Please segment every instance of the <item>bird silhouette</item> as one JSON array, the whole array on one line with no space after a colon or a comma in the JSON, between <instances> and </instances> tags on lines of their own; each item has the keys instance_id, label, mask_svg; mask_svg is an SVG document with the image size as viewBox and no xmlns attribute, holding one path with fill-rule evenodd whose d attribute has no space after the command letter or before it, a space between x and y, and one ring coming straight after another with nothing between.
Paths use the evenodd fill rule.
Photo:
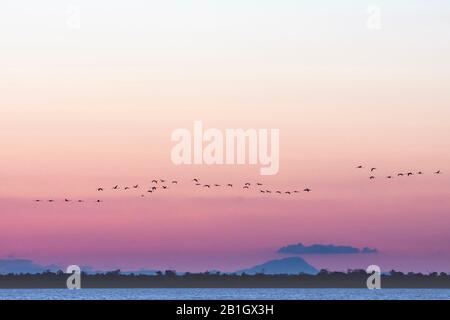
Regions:
<instances>
[{"instance_id":1,"label":"bird silhouette","mask_svg":"<svg viewBox=\"0 0 450 320\"><path fill-rule=\"evenodd\" d=\"M47 201L51 203L56 201L54 200L50 199L52 200L49 200Z\"/></svg>"},{"instance_id":2,"label":"bird silhouette","mask_svg":"<svg viewBox=\"0 0 450 320\"><path fill-rule=\"evenodd\" d=\"M160 179L159 181L162 183L166 182L166 180Z\"/></svg>"},{"instance_id":3,"label":"bird silhouette","mask_svg":"<svg viewBox=\"0 0 450 320\"><path fill-rule=\"evenodd\" d=\"M198 183L199 181L199 179L198 178L194 178L194 179L191 180Z\"/></svg>"},{"instance_id":4,"label":"bird silhouette","mask_svg":"<svg viewBox=\"0 0 450 320\"><path fill-rule=\"evenodd\" d=\"M419 175L423 175L423 173L424 172L420 171L416 173Z\"/></svg>"},{"instance_id":5,"label":"bird silhouette","mask_svg":"<svg viewBox=\"0 0 450 320\"><path fill-rule=\"evenodd\" d=\"M248 183L245 183L246 186L250 186L252 184Z\"/></svg>"},{"instance_id":6,"label":"bird silhouette","mask_svg":"<svg viewBox=\"0 0 450 320\"><path fill-rule=\"evenodd\" d=\"M373 169L372 167L370 171L372 172L376 170L377 168L374 167Z\"/></svg>"},{"instance_id":7,"label":"bird silhouette","mask_svg":"<svg viewBox=\"0 0 450 320\"><path fill-rule=\"evenodd\" d=\"M34 200L34 202L41 202L43 200L36 199L38 200Z\"/></svg>"},{"instance_id":8,"label":"bird silhouette","mask_svg":"<svg viewBox=\"0 0 450 320\"><path fill-rule=\"evenodd\" d=\"M414 174L412 172L408 172L407 175L408 176L412 176Z\"/></svg>"},{"instance_id":9,"label":"bird silhouette","mask_svg":"<svg viewBox=\"0 0 450 320\"><path fill-rule=\"evenodd\" d=\"M174 180L173 179L172 184L178 184L178 181Z\"/></svg>"},{"instance_id":10,"label":"bird silhouette","mask_svg":"<svg viewBox=\"0 0 450 320\"><path fill-rule=\"evenodd\" d=\"M162 186L163 189L168 189L168 187L166 186Z\"/></svg>"},{"instance_id":11,"label":"bird silhouette","mask_svg":"<svg viewBox=\"0 0 450 320\"><path fill-rule=\"evenodd\" d=\"M243 186L243 189L249 189L249 186Z\"/></svg>"},{"instance_id":12,"label":"bird silhouette","mask_svg":"<svg viewBox=\"0 0 450 320\"><path fill-rule=\"evenodd\" d=\"M434 173L436 174L441 174L441 170L439 170Z\"/></svg>"},{"instance_id":13,"label":"bird silhouette","mask_svg":"<svg viewBox=\"0 0 450 320\"><path fill-rule=\"evenodd\" d=\"M81 203L85 201L82 200L78 200L77 202Z\"/></svg>"},{"instance_id":14,"label":"bird silhouette","mask_svg":"<svg viewBox=\"0 0 450 320\"><path fill-rule=\"evenodd\" d=\"M397 176L404 176L404 174L402 173L398 173Z\"/></svg>"},{"instance_id":15,"label":"bird silhouette","mask_svg":"<svg viewBox=\"0 0 450 320\"><path fill-rule=\"evenodd\" d=\"M293 191L293 193L300 193L298 192L300 191L297 190Z\"/></svg>"},{"instance_id":16,"label":"bird silhouette","mask_svg":"<svg viewBox=\"0 0 450 320\"><path fill-rule=\"evenodd\" d=\"M156 183L157 185L158 181L156 180L152 180L152 183Z\"/></svg>"},{"instance_id":17,"label":"bird silhouette","mask_svg":"<svg viewBox=\"0 0 450 320\"><path fill-rule=\"evenodd\" d=\"M392 179L392 176L387 176L387 179Z\"/></svg>"},{"instance_id":18,"label":"bird silhouette","mask_svg":"<svg viewBox=\"0 0 450 320\"><path fill-rule=\"evenodd\" d=\"M264 190L260 190L260 193L265 193L265 191Z\"/></svg>"},{"instance_id":19,"label":"bird silhouette","mask_svg":"<svg viewBox=\"0 0 450 320\"><path fill-rule=\"evenodd\" d=\"M369 179L371 180L375 179L375 176L370 176Z\"/></svg>"},{"instance_id":20,"label":"bird silhouette","mask_svg":"<svg viewBox=\"0 0 450 320\"><path fill-rule=\"evenodd\" d=\"M233 187L233 184L227 184L228 187Z\"/></svg>"},{"instance_id":21,"label":"bird silhouette","mask_svg":"<svg viewBox=\"0 0 450 320\"><path fill-rule=\"evenodd\" d=\"M101 200L96 200L97 203L104 202Z\"/></svg>"},{"instance_id":22,"label":"bird silhouette","mask_svg":"<svg viewBox=\"0 0 450 320\"><path fill-rule=\"evenodd\" d=\"M204 185L204 187L210 188L210 185L206 185L208 184Z\"/></svg>"},{"instance_id":23,"label":"bird silhouette","mask_svg":"<svg viewBox=\"0 0 450 320\"><path fill-rule=\"evenodd\" d=\"M139 185L134 185L133 187L134 189L138 189L139 187Z\"/></svg>"},{"instance_id":24,"label":"bird silhouette","mask_svg":"<svg viewBox=\"0 0 450 320\"><path fill-rule=\"evenodd\" d=\"M113 187L114 190L118 190L119 188L119 186L117 185Z\"/></svg>"},{"instance_id":25,"label":"bird silhouette","mask_svg":"<svg viewBox=\"0 0 450 320\"><path fill-rule=\"evenodd\" d=\"M262 186L264 184L260 183L255 184L258 186Z\"/></svg>"},{"instance_id":26,"label":"bird silhouette","mask_svg":"<svg viewBox=\"0 0 450 320\"><path fill-rule=\"evenodd\" d=\"M102 188L98 188L97 191L104 191L104 189Z\"/></svg>"},{"instance_id":27,"label":"bird silhouette","mask_svg":"<svg viewBox=\"0 0 450 320\"><path fill-rule=\"evenodd\" d=\"M124 190L129 190L131 188L129 187L125 187Z\"/></svg>"},{"instance_id":28,"label":"bird silhouette","mask_svg":"<svg viewBox=\"0 0 450 320\"><path fill-rule=\"evenodd\" d=\"M270 194L272 192L269 190L265 190L267 191L265 192Z\"/></svg>"},{"instance_id":29,"label":"bird silhouette","mask_svg":"<svg viewBox=\"0 0 450 320\"><path fill-rule=\"evenodd\" d=\"M194 185L198 186L201 186L201 183L197 183Z\"/></svg>"},{"instance_id":30,"label":"bird silhouette","mask_svg":"<svg viewBox=\"0 0 450 320\"><path fill-rule=\"evenodd\" d=\"M149 190L146 192L151 193L153 192L153 190Z\"/></svg>"},{"instance_id":31,"label":"bird silhouette","mask_svg":"<svg viewBox=\"0 0 450 320\"><path fill-rule=\"evenodd\" d=\"M66 202L70 202L71 200L66 198L64 201Z\"/></svg>"},{"instance_id":32,"label":"bird silhouette","mask_svg":"<svg viewBox=\"0 0 450 320\"><path fill-rule=\"evenodd\" d=\"M283 192L279 191L276 191L277 194L281 194Z\"/></svg>"},{"instance_id":33,"label":"bird silhouette","mask_svg":"<svg viewBox=\"0 0 450 320\"><path fill-rule=\"evenodd\" d=\"M215 187L220 187L222 185L218 184L214 184Z\"/></svg>"},{"instance_id":34,"label":"bird silhouette","mask_svg":"<svg viewBox=\"0 0 450 320\"><path fill-rule=\"evenodd\" d=\"M157 187L153 186L152 189L153 191L157 190Z\"/></svg>"},{"instance_id":35,"label":"bird silhouette","mask_svg":"<svg viewBox=\"0 0 450 320\"><path fill-rule=\"evenodd\" d=\"M307 188L306 188L302 191L307 192L311 192L311 189Z\"/></svg>"},{"instance_id":36,"label":"bird silhouette","mask_svg":"<svg viewBox=\"0 0 450 320\"><path fill-rule=\"evenodd\" d=\"M285 194L291 195L291 192L287 191L286 190Z\"/></svg>"},{"instance_id":37,"label":"bird silhouette","mask_svg":"<svg viewBox=\"0 0 450 320\"><path fill-rule=\"evenodd\" d=\"M364 166L360 165L355 168L359 169L362 169L363 167Z\"/></svg>"}]
</instances>

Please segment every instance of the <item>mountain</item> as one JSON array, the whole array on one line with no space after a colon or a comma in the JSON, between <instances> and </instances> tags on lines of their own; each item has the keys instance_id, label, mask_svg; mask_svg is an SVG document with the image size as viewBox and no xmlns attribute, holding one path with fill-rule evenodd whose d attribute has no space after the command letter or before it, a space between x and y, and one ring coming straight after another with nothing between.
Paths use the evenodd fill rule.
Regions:
<instances>
[{"instance_id":1,"label":"mountain","mask_svg":"<svg viewBox=\"0 0 450 320\"><path fill-rule=\"evenodd\" d=\"M301 273L312 274L317 274L318 270L308 263L303 259L299 257L289 257L284 259L272 260L267 262L247 269L237 271L235 272L239 274L243 273L250 274L260 273L269 274L297 274Z\"/></svg>"},{"instance_id":2,"label":"mountain","mask_svg":"<svg viewBox=\"0 0 450 320\"><path fill-rule=\"evenodd\" d=\"M49 270L54 272L60 269L60 267L56 265L40 265L32 261L27 259L22 259L9 258L5 259L0 259L0 274L4 274L13 273L17 274L24 273L24 274L28 273L32 274L39 273Z\"/></svg>"}]
</instances>

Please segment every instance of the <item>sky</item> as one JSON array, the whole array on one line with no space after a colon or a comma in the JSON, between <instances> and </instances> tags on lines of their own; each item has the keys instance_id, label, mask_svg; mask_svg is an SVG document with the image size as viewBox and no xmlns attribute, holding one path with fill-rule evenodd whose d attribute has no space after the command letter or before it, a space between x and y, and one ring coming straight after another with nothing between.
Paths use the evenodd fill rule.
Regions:
<instances>
[{"instance_id":1,"label":"sky","mask_svg":"<svg viewBox=\"0 0 450 320\"><path fill-rule=\"evenodd\" d=\"M348 1L219 1L46 1L5 0L0 5L0 257L28 258L41 264L88 265L95 268L203 270L210 269L232 271L279 257L275 252L282 246L298 242L375 247L379 254L304 258L316 267L343 269L379 264L384 269L396 268L407 271L450 271L450 130L450 62L450 4L446 0ZM171 133L178 128L191 129L197 119L207 128L280 129L280 170L275 176L259 176L259 166L175 166L171 160ZM295 196L267 196L240 190L200 190L191 185L193 176L207 183L229 183L262 182L267 187L287 190L310 188L314 191ZM153 178L178 179L180 184L164 192L140 199L140 191L118 192L110 190L115 184L149 186ZM86 204L34 203L34 199L65 199L86 199ZM388 174L423 171L425 175L385 180ZM379 29L368 27L373 7L380 11ZM369 167L377 167L375 181L369 181ZM101 205L92 202L100 197L97 188L104 187ZM443 175L431 174L440 169Z\"/></svg>"}]
</instances>

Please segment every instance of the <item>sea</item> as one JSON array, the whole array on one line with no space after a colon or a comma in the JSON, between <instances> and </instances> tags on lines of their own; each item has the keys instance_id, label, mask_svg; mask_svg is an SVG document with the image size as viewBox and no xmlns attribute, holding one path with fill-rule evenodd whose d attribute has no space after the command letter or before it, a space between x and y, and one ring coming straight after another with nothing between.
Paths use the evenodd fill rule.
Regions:
<instances>
[{"instance_id":1,"label":"sea","mask_svg":"<svg viewBox=\"0 0 450 320\"><path fill-rule=\"evenodd\" d=\"M381 289L377 290L361 289L306 289L302 288L288 289L243 289L229 288L225 289L217 288L180 289L176 288L160 289L150 288L152 289L81 289L77 290L59 289L0 289L0 300L450 300L450 289Z\"/></svg>"}]
</instances>

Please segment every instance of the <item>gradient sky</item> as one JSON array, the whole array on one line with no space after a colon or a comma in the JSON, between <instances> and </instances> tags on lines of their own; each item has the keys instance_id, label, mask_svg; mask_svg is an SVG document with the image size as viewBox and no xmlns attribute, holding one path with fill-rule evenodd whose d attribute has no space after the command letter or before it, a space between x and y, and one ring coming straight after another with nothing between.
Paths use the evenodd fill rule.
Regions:
<instances>
[{"instance_id":1,"label":"gradient sky","mask_svg":"<svg viewBox=\"0 0 450 320\"><path fill-rule=\"evenodd\" d=\"M450 92L450 4L447 0L374 1L205 1L47 1L2 0L0 10L0 257L15 256L43 263L90 265L96 268L169 268L194 271L210 269L234 270L274 258L277 248L292 243L327 243L376 247L381 253L376 255L328 257L306 257L314 266L343 269L378 264L384 269L425 271L450 269ZM171 132L178 128L192 128L194 120L202 120L206 128L280 128L280 172L276 176L260 177L258 166L174 166L170 160ZM244 194L240 191L217 192L184 187L195 176L209 182L240 184L249 180L284 189L311 187L314 192L291 199ZM139 199L135 193L116 195L109 186L138 184L147 185L155 177L175 178L181 181L179 188L150 199ZM97 186L106 186L103 205L34 204L33 198L74 198L97 199ZM353 169L359 164L378 167L378 177L398 172L423 170L426 176L368 182L368 172ZM381 8L381 30L371 30L366 27L368 5ZM77 9L80 13L80 29L69 26ZM445 173L439 176L430 174L439 168Z\"/></svg>"}]
</instances>

